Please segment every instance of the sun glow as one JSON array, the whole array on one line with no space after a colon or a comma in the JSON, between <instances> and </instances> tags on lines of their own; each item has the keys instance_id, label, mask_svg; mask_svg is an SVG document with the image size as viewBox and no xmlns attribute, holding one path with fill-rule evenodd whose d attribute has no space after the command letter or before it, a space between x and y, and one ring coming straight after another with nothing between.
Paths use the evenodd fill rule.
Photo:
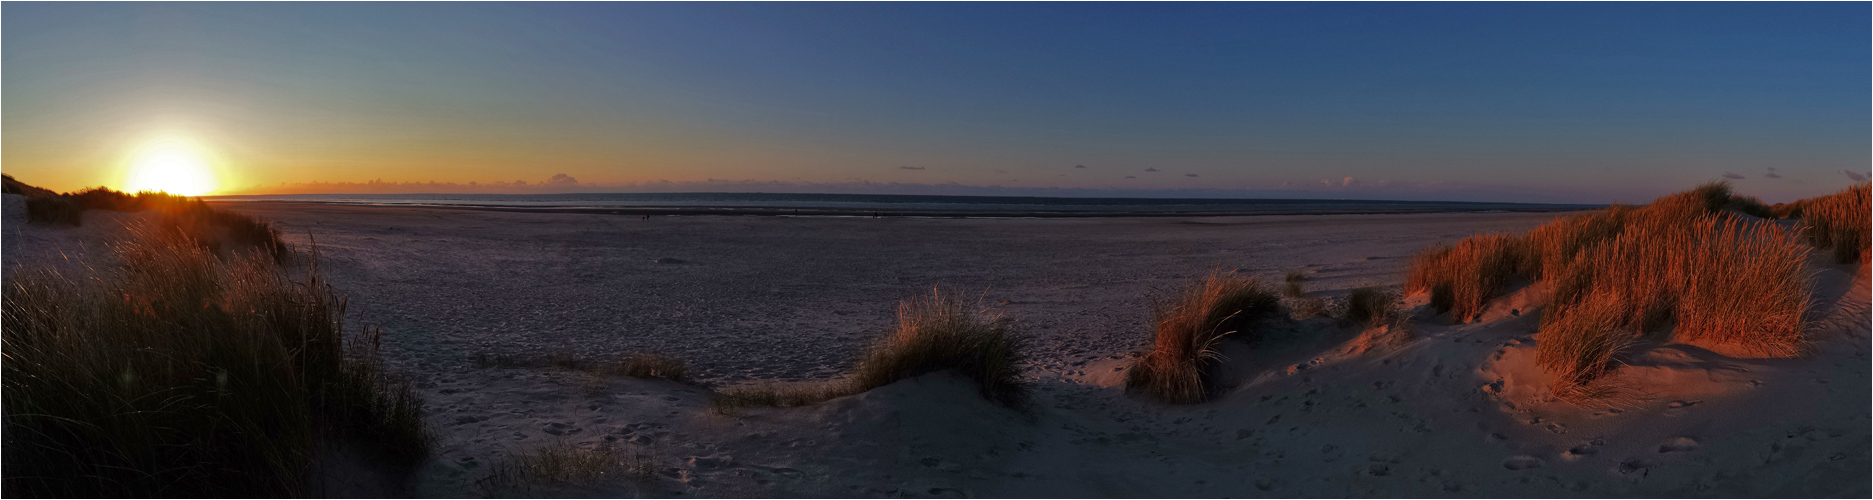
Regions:
<instances>
[{"instance_id":1,"label":"sun glow","mask_svg":"<svg viewBox=\"0 0 1873 500\"><path fill-rule=\"evenodd\" d=\"M147 144L136 153L125 179L125 190L129 192L158 191L187 196L197 196L212 192L218 188L216 175L203 150L192 143L181 139L160 139Z\"/></svg>"}]
</instances>

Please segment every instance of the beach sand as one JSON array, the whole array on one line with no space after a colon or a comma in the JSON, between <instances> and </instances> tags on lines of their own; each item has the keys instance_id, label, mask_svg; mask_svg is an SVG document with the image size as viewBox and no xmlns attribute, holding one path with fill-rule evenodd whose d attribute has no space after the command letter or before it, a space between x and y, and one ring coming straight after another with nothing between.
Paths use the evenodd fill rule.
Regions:
<instances>
[{"instance_id":1,"label":"beach sand","mask_svg":"<svg viewBox=\"0 0 1873 500\"><path fill-rule=\"evenodd\" d=\"M1415 338L1401 345L1356 350L1358 327L1328 318L1271 321L1265 341L1225 347L1224 394L1203 405L1168 406L1122 392L1124 363L1148 345L1151 302L1210 272L1244 272L1277 283L1285 271L1305 272L1310 293L1335 299L1360 286L1399 287L1411 255L1432 244L1486 232L1526 232L1555 214L1449 214L1080 219L1003 219L639 216L522 213L290 203L230 203L221 206L274 220L295 244L316 241L321 269L350 301L350 322L384 327L388 361L418 384L438 438L434 456L406 481L379 485L353 475L331 478L332 490L425 496L970 497L1228 497L1869 496L1870 438L1867 281L1857 269L1817 260L1816 345L1799 359L1737 359L1686 346L1660 346L1643 353L1625 372L1645 395L1612 408L1543 401L1546 379L1531 363L1537 288L1501 299L1481 322L1456 325L1419 307ZM669 382L610 377L523 361L556 358L601 362L648 350L683 359L704 385L817 380L835 376L895 321L895 304L939 285L978 296L1030 339L1032 402L1021 411L995 406L954 375L934 374L810 407L711 412L706 389ZM607 443L656 456L654 478L615 477L575 484L496 485L477 481L512 456L556 444L590 448ZM83 229L25 225L7 196L6 267L52 261L109 237L109 223L137 216L88 211Z\"/></svg>"}]
</instances>

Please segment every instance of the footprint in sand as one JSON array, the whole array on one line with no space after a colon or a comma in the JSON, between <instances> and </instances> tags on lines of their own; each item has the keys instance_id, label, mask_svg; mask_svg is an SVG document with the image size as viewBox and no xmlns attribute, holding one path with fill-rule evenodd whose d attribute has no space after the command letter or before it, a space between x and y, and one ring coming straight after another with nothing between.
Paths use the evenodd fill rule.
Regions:
<instances>
[{"instance_id":1,"label":"footprint in sand","mask_svg":"<svg viewBox=\"0 0 1873 500\"><path fill-rule=\"evenodd\" d=\"M1507 469L1512 470L1524 470L1542 467L1546 463L1541 459L1536 457L1524 455L1511 457L1503 462L1503 466Z\"/></svg>"},{"instance_id":2,"label":"footprint in sand","mask_svg":"<svg viewBox=\"0 0 1873 500\"><path fill-rule=\"evenodd\" d=\"M1698 450L1699 444L1696 440L1686 437L1676 437L1665 441L1658 447L1658 453L1686 452Z\"/></svg>"},{"instance_id":3,"label":"footprint in sand","mask_svg":"<svg viewBox=\"0 0 1873 500\"><path fill-rule=\"evenodd\" d=\"M1582 444L1573 447L1561 453L1562 458L1569 460L1577 460L1591 456L1597 453L1597 447L1591 444Z\"/></svg>"}]
</instances>

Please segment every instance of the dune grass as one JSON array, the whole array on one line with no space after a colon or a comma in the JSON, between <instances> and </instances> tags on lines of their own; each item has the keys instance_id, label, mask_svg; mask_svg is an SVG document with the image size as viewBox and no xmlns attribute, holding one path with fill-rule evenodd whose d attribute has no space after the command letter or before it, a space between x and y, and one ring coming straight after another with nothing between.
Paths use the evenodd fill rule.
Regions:
<instances>
[{"instance_id":1,"label":"dune grass","mask_svg":"<svg viewBox=\"0 0 1873 500\"><path fill-rule=\"evenodd\" d=\"M687 367L683 361L656 353L645 352L632 354L625 357L612 367L611 372L629 377L651 379L661 379L684 383L690 382Z\"/></svg>"},{"instance_id":2,"label":"dune grass","mask_svg":"<svg viewBox=\"0 0 1873 500\"><path fill-rule=\"evenodd\" d=\"M1873 205L1869 201L1869 195L1873 193L1873 186L1863 181L1835 194L1800 201L1801 206L1800 215L1804 225L1804 234L1809 242L1818 249L1830 250L1838 263L1849 263L1860 258L1868 251L1873 222Z\"/></svg>"},{"instance_id":3,"label":"dune grass","mask_svg":"<svg viewBox=\"0 0 1873 500\"><path fill-rule=\"evenodd\" d=\"M49 191L14 181L9 177L10 185L18 184L17 190L33 193L25 200L28 221L78 226L82 224L82 212L86 210L106 210L123 212L156 211L158 227L185 235L192 241L219 253L233 247L260 248L280 263L291 257L292 251L270 222L242 214L212 208L199 199L158 192L142 192L133 195L101 187L97 187L61 195L51 195Z\"/></svg>"},{"instance_id":4,"label":"dune grass","mask_svg":"<svg viewBox=\"0 0 1873 500\"><path fill-rule=\"evenodd\" d=\"M518 491L525 492L537 486L558 485L589 485L616 478L626 479L641 483L653 482L665 459L653 450L602 441L589 448L581 447L565 440L558 440L536 450L494 463L473 485L478 492L490 496L501 496Z\"/></svg>"},{"instance_id":5,"label":"dune grass","mask_svg":"<svg viewBox=\"0 0 1873 500\"><path fill-rule=\"evenodd\" d=\"M0 386L4 399L4 467L0 473L6 497L287 496L301 494L320 443L344 439L370 444L383 460L409 465L425 454L429 443L418 398L409 387L390 378L378 364L378 331L347 335L341 320L345 304L321 279L315 258L298 273L274 264L265 253L241 252L219 257L181 235L147 225L131 227L131 239L117 246L124 265L95 279L24 270L4 286L5 361Z\"/></svg>"},{"instance_id":6,"label":"dune grass","mask_svg":"<svg viewBox=\"0 0 1873 500\"><path fill-rule=\"evenodd\" d=\"M1216 343L1230 334L1252 339L1258 334L1253 328L1255 323L1278 312L1279 298L1258 280L1227 274L1215 273L1194 284L1173 300L1159 305L1154 313L1156 326L1152 351L1134 361L1127 373L1126 386L1128 390L1140 392L1170 403L1194 403L1203 401L1211 391L1208 373L1216 358Z\"/></svg>"},{"instance_id":7,"label":"dune grass","mask_svg":"<svg viewBox=\"0 0 1873 500\"><path fill-rule=\"evenodd\" d=\"M1350 291L1348 298L1346 314L1347 319L1368 326L1381 323L1389 322L1402 316L1396 306L1397 299L1395 295L1373 287L1362 287Z\"/></svg>"},{"instance_id":8,"label":"dune grass","mask_svg":"<svg viewBox=\"0 0 1873 500\"><path fill-rule=\"evenodd\" d=\"M1303 273L1296 271L1285 273L1284 280L1283 296L1290 298L1299 298L1307 296L1303 284L1306 278Z\"/></svg>"},{"instance_id":9,"label":"dune grass","mask_svg":"<svg viewBox=\"0 0 1873 500\"><path fill-rule=\"evenodd\" d=\"M1413 264L1408 290L1430 292L1432 305L1460 319L1470 318L1514 280L1547 281L1553 286L1538 335L1538 363L1557 378L1553 395L1566 398L1598 397L1606 394L1593 382L1614 367L1619 349L1668 331L1670 341L1766 356L1791 356L1800 352L1809 290L1805 261L1808 251L1796 232L1771 223L1755 223L1723 215L1722 210L1758 211L1761 202L1732 194L1728 184L1719 182L1663 197L1644 207L1618 207L1561 217L1522 236L1489 234L1425 251Z\"/></svg>"},{"instance_id":10,"label":"dune grass","mask_svg":"<svg viewBox=\"0 0 1873 500\"><path fill-rule=\"evenodd\" d=\"M716 392L714 403L716 410L727 410L749 406L800 406L864 392L901 380L939 371L951 371L970 379L985 398L1014 408L1025 403L1028 389L1022 381L1024 343L1000 317L987 315L957 293L946 293L939 289L930 296L904 300L898 306L898 326L863 353L852 371L840 379L825 382L783 385L768 384L727 388Z\"/></svg>"},{"instance_id":11,"label":"dune grass","mask_svg":"<svg viewBox=\"0 0 1873 500\"><path fill-rule=\"evenodd\" d=\"M1430 293L1430 306L1440 312L1448 312L1459 321L1467 321L1481 313L1487 301L1498 296L1527 269L1528 255L1526 239L1506 234L1489 234L1470 237L1453 245L1438 245L1413 257L1405 288L1411 293Z\"/></svg>"}]
</instances>

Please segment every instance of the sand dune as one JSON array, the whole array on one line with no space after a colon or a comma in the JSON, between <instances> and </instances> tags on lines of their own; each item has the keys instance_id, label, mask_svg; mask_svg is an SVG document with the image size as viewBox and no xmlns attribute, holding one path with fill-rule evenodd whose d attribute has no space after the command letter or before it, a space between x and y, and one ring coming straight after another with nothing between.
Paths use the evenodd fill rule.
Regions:
<instances>
[{"instance_id":1,"label":"sand dune","mask_svg":"<svg viewBox=\"0 0 1873 500\"><path fill-rule=\"evenodd\" d=\"M968 497L1384 497L1868 496L1870 492L1868 282L1858 270L1816 257L1816 341L1804 358L1746 360L1683 345L1653 345L1618 375L1635 390L1627 400L1584 407L1546 400L1548 378L1533 365L1533 336L1543 289L1533 286L1491 302L1478 322L1454 325L1413 301L1415 338L1397 345L1366 345L1358 328L1336 319L1275 320L1258 345L1227 343L1218 377L1228 389L1208 404L1169 406L1122 393L1123 369L1148 342L1150 301L1213 269L1276 277L1290 269L1307 272L1309 291L1334 298L1359 285L1398 288L1409 256L1430 244L1488 231L1524 231L1552 218L1551 214L1446 214L1082 220L728 217L621 217L253 203L234 208L274 220L297 243L316 237L326 272L351 302L356 319L386 327L386 354L422 388L439 441L435 455L409 481L360 491L427 496ZM1019 411L988 403L954 375L933 374L811 407L710 411L707 389L670 382L613 377L516 361L510 368L485 357L612 359L629 352L657 351L687 360L704 384L821 379L839 374L861 347L891 326L894 303L938 284L979 291L1031 338L1033 402ZM569 484L501 484L480 480L513 457L557 444L645 451L658 463L651 477L610 477ZM103 230L20 225L8 196L6 267L50 260L46 250Z\"/></svg>"}]
</instances>

